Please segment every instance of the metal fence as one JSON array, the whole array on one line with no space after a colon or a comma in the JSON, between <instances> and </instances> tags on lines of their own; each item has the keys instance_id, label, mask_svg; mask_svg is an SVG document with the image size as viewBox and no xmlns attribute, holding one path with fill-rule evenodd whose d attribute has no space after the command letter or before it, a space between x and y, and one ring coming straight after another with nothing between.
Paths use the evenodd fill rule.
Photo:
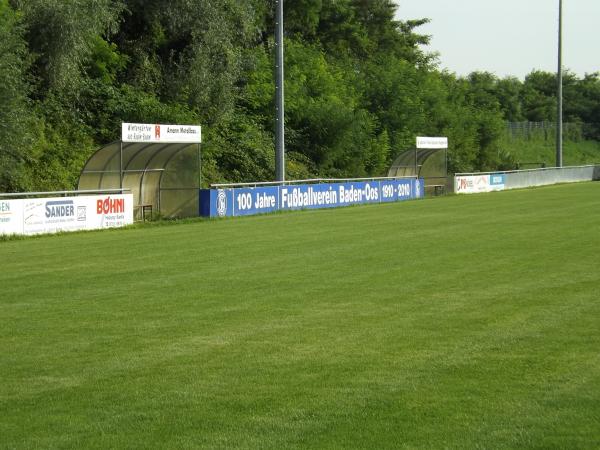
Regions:
<instances>
[{"instance_id":1,"label":"metal fence","mask_svg":"<svg viewBox=\"0 0 600 450\"><path fill-rule=\"evenodd\" d=\"M514 189L541 186L562 183L566 183L590 181L596 181L600 180L600 166L596 165L588 165L586 166L577 166L557 168L558 167L508 171L470 173L459 173L455 176L464 176L497 175L504 174L504 189Z\"/></svg>"},{"instance_id":2,"label":"metal fence","mask_svg":"<svg viewBox=\"0 0 600 450\"><path fill-rule=\"evenodd\" d=\"M527 170L509 173L506 174L505 189L512 189L547 185L561 183L566 183L588 181L594 180L594 175L596 170L596 166L583 166L579 167L547 168L541 169Z\"/></svg>"},{"instance_id":3,"label":"metal fence","mask_svg":"<svg viewBox=\"0 0 600 450\"><path fill-rule=\"evenodd\" d=\"M38 192L3 193L0 193L0 198L5 198L9 199L16 198L25 198L48 197L56 197L63 196L61 197L86 195L109 194L118 194L131 193L130 189L120 188L116 189L85 190L52 191Z\"/></svg>"},{"instance_id":4,"label":"metal fence","mask_svg":"<svg viewBox=\"0 0 600 450\"><path fill-rule=\"evenodd\" d=\"M306 184L338 183L343 182L353 182L376 181L394 180L403 179L413 179L418 177L414 175L405 175L407 176L387 177L377 177L355 178L319 178L299 180L271 181L273 182L252 182L230 183L211 184L211 188L221 189L232 188L249 188L256 187L279 186Z\"/></svg>"},{"instance_id":5,"label":"metal fence","mask_svg":"<svg viewBox=\"0 0 600 450\"><path fill-rule=\"evenodd\" d=\"M539 140L537 141L553 142L556 138L556 124L553 122L526 122L507 122L507 136L512 139ZM600 123L584 123L568 122L563 124L563 137L565 140L578 141L585 139L596 139L600 131Z\"/></svg>"}]
</instances>

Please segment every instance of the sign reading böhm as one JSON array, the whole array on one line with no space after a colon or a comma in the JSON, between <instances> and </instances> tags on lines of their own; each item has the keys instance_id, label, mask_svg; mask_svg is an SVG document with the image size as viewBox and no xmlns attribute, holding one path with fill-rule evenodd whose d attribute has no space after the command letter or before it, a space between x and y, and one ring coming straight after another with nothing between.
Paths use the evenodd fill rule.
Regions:
<instances>
[{"instance_id":1,"label":"sign reading b\u00f6hm","mask_svg":"<svg viewBox=\"0 0 600 450\"><path fill-rule=\"evenodd\" d=\"M400 179L392 180L301 185L291 185L247 188L237 188L202 190L200 197L200 207L201 215L207 217L217 217L251 215L266 213L282 210L289 210L331 208L361 204L391 202L419 198L424 195L424 181L420 179Z\"/></svg>"},{"instance_id":2,"label":"sign reading b\u00f6hm","mask_svg":"<svg viewBox=\"0 0 600 450\"><path fill-rule=\"evenodd\" d=\"M98 229L125 226L133 223L133 194L120 194L118 195L105 195L41 198L37 198L0 201L0 235L5 234L31 235L36 234Z\"/></svg>"}]
</instances>

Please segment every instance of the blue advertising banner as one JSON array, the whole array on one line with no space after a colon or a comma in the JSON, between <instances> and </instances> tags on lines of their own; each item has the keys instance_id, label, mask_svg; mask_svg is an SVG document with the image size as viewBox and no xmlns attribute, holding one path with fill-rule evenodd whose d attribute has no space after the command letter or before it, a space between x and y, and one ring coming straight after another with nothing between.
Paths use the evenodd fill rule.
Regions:
<instances>
[{"instance_id":1,"label":"blue advertising banner","mask_svg":"<svg viewBox=\"0 0 600 450\"><path fill-rule=\"evenodd\" d=\"M399 179L395 180L378 180L363 182L329 183L301 185L291 185L247 188L207 189L200 191L200 207L201 215L207 217L223 217L240 216L260 214L283 210L292 210L326 208L331 208L362 204L390 202L421 198L424 194L424 179Z\"/></svg>"},{"instance_id":2,"label":"blue advertising banner","mask_svg":"<svg viewBox=\"0 0 600 450\"><path fill-rule=\"evenodd\" d=\"M506 175L501 173L497 174L491 174L490 177L490 187L495 190L498 189L503 189L506 181Z\"/></svg>"}]
</instances>

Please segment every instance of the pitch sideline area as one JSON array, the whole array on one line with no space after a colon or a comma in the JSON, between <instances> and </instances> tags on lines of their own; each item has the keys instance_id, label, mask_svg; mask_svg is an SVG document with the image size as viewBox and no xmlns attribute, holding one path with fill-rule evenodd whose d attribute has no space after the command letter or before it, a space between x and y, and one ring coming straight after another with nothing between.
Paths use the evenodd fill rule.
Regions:
<instances>
[{"instance_id":1,"label":"pitch sideline area","mask_svg":"<svg viewBox=\"0 0 600 450\"><path fill-rule=\"evenodd\" d=\"M583 183L534 189L391 204L251 217L0 242L0 412L0 447L13 448L224 448L477 448L594 448L600 444L600 303L597 298L600 279L600 183Z\"/></svg>"}]
</instances>

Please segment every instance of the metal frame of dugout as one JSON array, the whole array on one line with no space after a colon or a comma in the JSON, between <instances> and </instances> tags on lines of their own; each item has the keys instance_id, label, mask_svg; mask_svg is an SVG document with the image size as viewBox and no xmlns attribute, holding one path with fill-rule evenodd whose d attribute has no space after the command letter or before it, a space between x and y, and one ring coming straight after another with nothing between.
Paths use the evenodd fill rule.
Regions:
<instances>
[{"instance_id":1,"label":"metal frame of dugout","mask_svg":"<svg viewBox=\"0 0 600 450\"><path fill-rule=\"evenodd\" d=\"M449 183L447 174L448 164L448 148L413 148L402 153L394 160L387 174L388 177L415 177L424 179L426 193L430 195L440 195L447 191L451 191L453 187Z\"/></svg>"},{"instance_id":2,"label":"metal frame of dugout","mask_svg":"<svg viewBox=\"0 0 600 450\"><path fill-rule=\"evenodd\" d=\"M99 149L89 158L81 172L78 184L78 190L101 190L116 189L131 190L134 201L134 218L143 220L157 214L164 218L199 216L199 191L201 184L201 143L157 143L125 142L117 140Z\"/></svg>"}]
</instances>

